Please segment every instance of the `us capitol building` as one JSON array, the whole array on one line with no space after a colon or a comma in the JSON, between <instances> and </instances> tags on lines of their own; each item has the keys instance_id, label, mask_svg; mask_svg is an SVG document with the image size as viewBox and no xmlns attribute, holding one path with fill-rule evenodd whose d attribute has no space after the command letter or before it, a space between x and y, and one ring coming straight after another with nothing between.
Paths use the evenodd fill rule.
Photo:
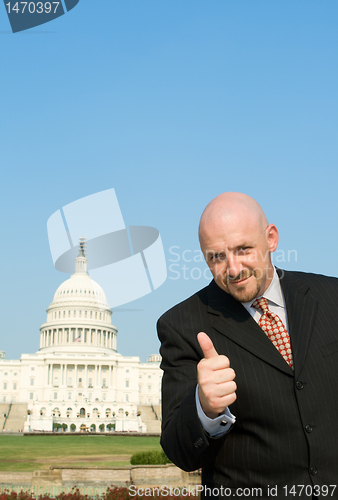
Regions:
<instances>
[{"instance_id":1,"label":"us capitol building","mask_svg":"<svg viewBox=\"0 0 338 500\"><path fill-rule=\"evenodd\" d=\"M162 372L159 367L161 359L159 355L152 355L146 363L141 363L138 356L123 356L117 352L116 342L117 330L111 323L112 310L108 306L104 290L88 275L84 244L80 242L80 250L75 262L75 273L59 286L48 309L46 322L40 327L40 349L34 354L22 354L20 360L6 360L4 352L0 350L0 430L51 431L62 424L66 431L95 430L108 431L112 429L116 431L159 432L160 427L161 384ZM9 421L15 410L20 413L23 425L15 429L15 420ZM18 413L16 424L21 420Z\"/></svg>"}]
</instances>

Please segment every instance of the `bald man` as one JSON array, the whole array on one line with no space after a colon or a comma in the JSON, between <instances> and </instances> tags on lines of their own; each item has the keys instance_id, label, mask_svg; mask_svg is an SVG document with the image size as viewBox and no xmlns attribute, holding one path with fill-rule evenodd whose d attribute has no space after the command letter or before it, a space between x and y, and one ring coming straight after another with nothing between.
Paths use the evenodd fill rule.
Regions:
<instances>
[{"instance_id":1,"label":"bald man","mask_svg":"<svg viewBox=\"0 0 338 500\"><path fill-rule=\"evenodd\" d=\"M271 261L271 253L277 249L278 233L276 226L269 223L259 204L249 196L239 193L223 193L210 202L202 214L199 231L201 249L214 279L207 287L165 313L158 322L158 333L161 341L162 367L164 371L162 391L162 446L171 460L184 470L202 469L203 497L210 498L244 495L248 498L300 498L325 497L338 498L338 430L335 421L338 414L338 326L338 279L275 269Z\"/></svg>"}]
</instances>

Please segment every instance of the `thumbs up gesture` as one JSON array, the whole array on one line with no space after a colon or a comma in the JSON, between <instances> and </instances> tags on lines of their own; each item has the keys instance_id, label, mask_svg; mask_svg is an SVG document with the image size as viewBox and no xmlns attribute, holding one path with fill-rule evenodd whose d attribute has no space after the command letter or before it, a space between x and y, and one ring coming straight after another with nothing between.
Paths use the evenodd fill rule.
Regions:
<instances>
[{"instance_id":1,"label":"thumbs up gesture","mask_svg":"<svg viewBox=\"0 0 338 500\"><path fill-rule=\"evenodd\" d=\"M223 413L226 408L236 400L236 383L234 382L235 374L234 370L230 366L230 361L225 355L219 355L215 349L211 340L206 333L200 332L197 336L198 341L205 357L197 364L198 380L199 387L198 393L202 409L209 418L214 418Z\"/></svg>"}]
</instances>

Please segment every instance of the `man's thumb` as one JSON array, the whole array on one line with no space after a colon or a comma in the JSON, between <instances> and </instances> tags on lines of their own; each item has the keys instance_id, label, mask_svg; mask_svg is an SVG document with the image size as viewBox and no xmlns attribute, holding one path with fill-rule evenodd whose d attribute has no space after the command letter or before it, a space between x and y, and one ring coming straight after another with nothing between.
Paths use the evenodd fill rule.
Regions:
<instances>
[{"instance_id":1,"label":"man's thumb","mask_svg":"<svg viewBox=\"0 0 338 500\"><path fill-rule=\"evenodd\" d=\"M214 347L214 346L211 340L207 334L203 332L201 332L197 335L197 339L202 350L205 358L208 359L213 357L218 356L218 354Z\"/></svg>"}]
</instances>

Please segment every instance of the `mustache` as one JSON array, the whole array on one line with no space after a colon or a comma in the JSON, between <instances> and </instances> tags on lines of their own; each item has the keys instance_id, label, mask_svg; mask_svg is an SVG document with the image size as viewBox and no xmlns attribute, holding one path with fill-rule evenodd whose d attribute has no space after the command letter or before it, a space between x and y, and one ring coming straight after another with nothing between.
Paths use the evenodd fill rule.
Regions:
<instances>
[{"instance_id":1,"label":"mustache","mask_svg":"<svg viewBox=\"0 0 338 500\"><path fill-rule=\"evenodd\" d=\"M254 270L252 271L244 270L236 276L235 277L225 276L223 282L226 284L230 284L233 282L234 282L248 278L253 275L255 275Z\"/></svg>"}]
</instances>

